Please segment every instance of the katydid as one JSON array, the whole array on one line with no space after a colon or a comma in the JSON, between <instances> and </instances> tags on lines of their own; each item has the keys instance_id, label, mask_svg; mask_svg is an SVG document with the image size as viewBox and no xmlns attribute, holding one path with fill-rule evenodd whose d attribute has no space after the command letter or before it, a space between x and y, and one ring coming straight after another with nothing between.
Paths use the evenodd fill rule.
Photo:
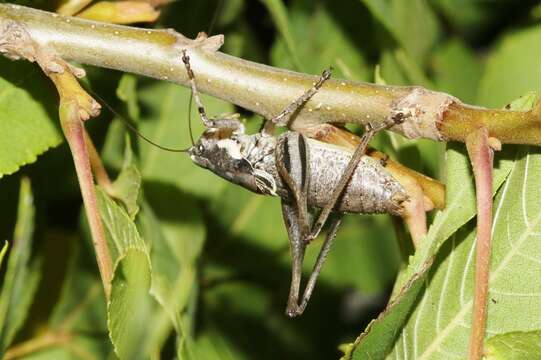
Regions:
<instances>
[{"instance_id":1,"label":"katydid","mask_svg":"<svg viewBox=\"0 0 541 360\"><path fill-rule=\"evenodd\" d=\"M405 204L409 199L407 191L385 168L385 163L364 155L369 141L378 129L368 127L355 154L346 148L310 139L297 132L288 131L277 138L270 134L273 122L268 121L262 132L250 135L245 133L243 124L235 118L210 119L207 115L197 90L194 74L190 66L189 58L185 51L182 58L185 64L200 117L207 128L204 134L188 151L193 162L232 182L257 193L278 196L282 198L282 211L289 238L292 257L292 278L286 313L292 317L302 314L309 300L324 262L338 230L344 213L361 213L365 214L384 213L401 216L405 213ZM329 230L300 301L299 297L303 260L306 247L319 233L330 215ZM325 71L318 82L277 116L283 117L295 112L307 101L330 76L330 71ZM317 220L313 222L314 208L321 209Z\"/></svg>"}]
</instances>

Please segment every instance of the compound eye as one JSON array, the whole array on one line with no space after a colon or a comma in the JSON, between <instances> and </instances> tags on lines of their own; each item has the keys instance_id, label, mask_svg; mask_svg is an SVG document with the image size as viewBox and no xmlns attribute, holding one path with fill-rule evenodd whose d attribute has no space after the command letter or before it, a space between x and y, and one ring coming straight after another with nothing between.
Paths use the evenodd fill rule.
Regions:
<instances>
[{"instance_id":1,"label":"compound eye","mask_svg":"<svg viewBox=\"0 0 541 360\"><path fill-rule=\"evenodd\" d=\"M201 144L199 144L197 149L198 149L199 152L202 153L204 149L204 146Z\"/></svg>"}]
</instances>

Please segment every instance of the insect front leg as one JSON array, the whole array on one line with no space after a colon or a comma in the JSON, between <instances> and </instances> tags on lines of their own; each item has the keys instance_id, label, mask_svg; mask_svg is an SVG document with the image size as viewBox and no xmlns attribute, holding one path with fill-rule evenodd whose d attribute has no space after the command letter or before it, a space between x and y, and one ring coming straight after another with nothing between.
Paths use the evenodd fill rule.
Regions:
<instances>
[{"instance_id":1,"label":"insect front leg","mask_svg":"<svg viewBox=\"0 0 541 360\"><path fill-rule=\"evenodd\" d=\"M185 66L188 77L190 82L191 90L197 106L199 115L204 125L208 129L215 129L229 131L243 130L243 124L235 117L215 119L208 117L199 92L197 88L195 75L190 64L190 59L185 48L182 52L182 60Z\"/></svg>"}]
</instances>

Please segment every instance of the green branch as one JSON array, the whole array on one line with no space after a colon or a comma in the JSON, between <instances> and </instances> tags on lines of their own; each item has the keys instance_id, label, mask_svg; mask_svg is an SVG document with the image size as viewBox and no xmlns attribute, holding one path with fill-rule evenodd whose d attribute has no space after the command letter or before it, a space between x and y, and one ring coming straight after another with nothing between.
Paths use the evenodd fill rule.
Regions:
<instances>
[{"instance_id":1,"label":"green branch","mask_svg":"<svg viewBox=\"0 0 541 360\"><path fill-rule=\"evenodd\" d=\"M180 58L180 49L187 49L201 91L235 104L269 118L278 113L317 79L313 76L284 70L248 61L217 52L223 41L223 36L206 37L202 35L193 41L172 30L150 30L102 23L69 17L15 5L0 4L0 53L13 58L21 55L13 52L14 40L8 29L15 23L23 27L37 44L50 48L61 58L86 64L139 74L188 86L186 73ZM490 136L504 143L518 143L541 144L541 120L537 109L527 112L500 110L489 110L463 104L451 95L415 87L384 86L366 83L334 79L327 82L298 115L290 127L297 130L309 128L324 123L370 123L374 125L394 121L402 122L391 129L410 138L428 138L441 141L450 140L463 141L472 130L479 127L487 127Z\"/></svg>"}]
</instances>

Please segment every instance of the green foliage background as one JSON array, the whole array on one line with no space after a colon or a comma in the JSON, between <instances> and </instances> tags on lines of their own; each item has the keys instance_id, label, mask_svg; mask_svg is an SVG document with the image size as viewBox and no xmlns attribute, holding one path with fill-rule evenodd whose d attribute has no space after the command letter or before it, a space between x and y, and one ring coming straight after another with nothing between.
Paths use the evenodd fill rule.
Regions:
<instances>
[{"instance_id":1,"label":"green foliage background","mask_svg":"<svg viewBox=\"0 0 541 360\"><path fill-rule=\"evenodd\" d=\"M136 139L129 140L122 125L109 110L87 124L112 174L123 174L117 184L119 191L138 196L118 205L101 193L99 206L111 217L104 219L116 265L112 302L105 305L94 257L83 218L79 190L68 148L61 140L53 88L34 65L0 59L0 215L0 238L9 240L9 250L2 260L3 285L0 300L0 350L45 333L68 334L73 338L26 357L34 359L110 358L115 353L123 358L178 357L198 359L306 358L317 359L338 358L338 345L352 342L385 307L400 269L398 285L418 277L397 308L372 325L371 333L346 349L353 358L379 358L390 351L393 358L462 358L467 346L468 314L461 312L471 298L471 247L474 237L474 200L470 169L461 144L448 147L428 141L407 141L393 134L380 135L374 144L406 165L449 182L447 210L437 215L426 242L407 267L402 262L392 222L388 216L349 216L340 232L305 315L292 321L284 316L290 276L288 244L277 199L253 195L197 167L185 155L164 152ZM530 91L541 91L541 6L536 1L400 0L290 0L224 0L212 32L226 34L224 52L247 59L315 74L332 64L337 78L373 81L377 64L386 83L402 85L414 84L448 92L470 103L499 108ZM540 250L538 217L541 210L535 182L541 166L538 149L510 145L497 159L494 267L504 283L492 283L488 337L503 333L489 341L490 357L507 359L514 348L536 354L539 337ZM139 126L140 131L160 144L173 147L189 147L188 120L189 91L176 85L88 67L88 86ZM166 7L156 27L172 27L191 38L210 26L219 1L178 1ZM204 97L209 114L240 111L252 131L257 131L262 119L218 100ZM313 245L305 263L307 275L318 250ZM196 137L203 130L194 110L192 116ZM429 271L422 268L434 254L437 260ZM43 7L45 2L19 1L26 5ZM517 109L528 109L529 102L514 103Z\"/></svg>"}]
</instances>

